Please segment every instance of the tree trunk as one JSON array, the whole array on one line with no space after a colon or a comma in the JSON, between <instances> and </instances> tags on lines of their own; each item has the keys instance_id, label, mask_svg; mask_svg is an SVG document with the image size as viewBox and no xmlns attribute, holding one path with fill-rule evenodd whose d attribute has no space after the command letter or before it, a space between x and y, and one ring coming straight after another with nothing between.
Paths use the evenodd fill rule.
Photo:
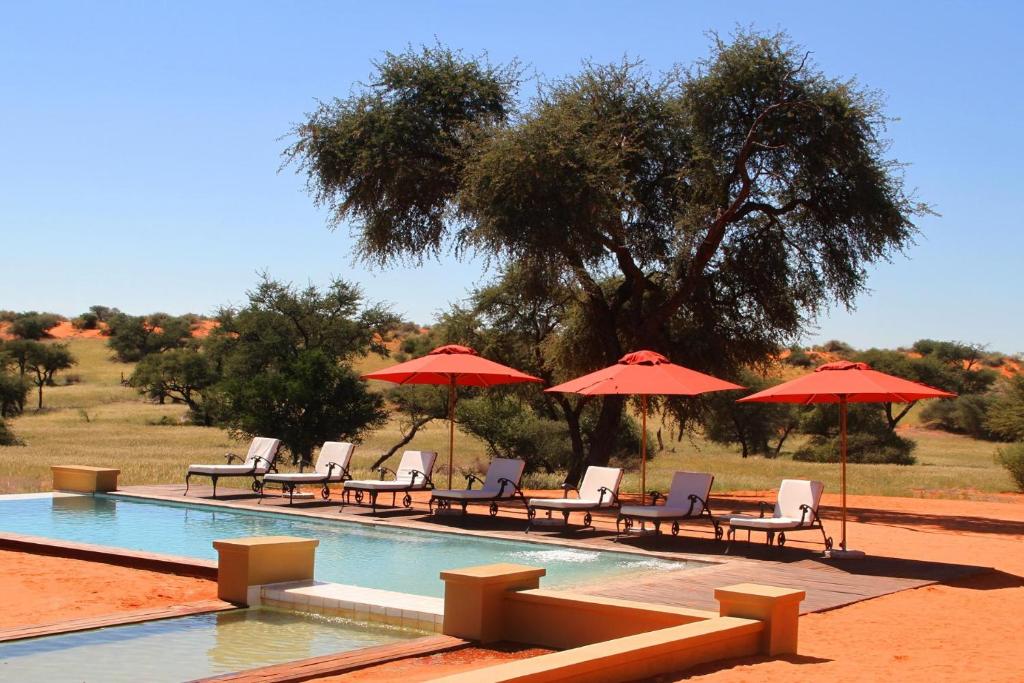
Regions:
<instances>
[{"instance_id":1,"label":"tree trunk","mask_svg":"<svg viewBox=\"0 0 1024 683\"><path fill-rule=\"evenodd\" d=\"M38 385L38 403L37 410L41 410L43 407L43 384L41 381Z\"/></svg>"},{"instance_id":2,"label":"tree trunk","mask_svg":"<svg viewBox=\"0 0 1024 683\"><path fill-rule=\"evenodd\" d=\"M601 409L591 440L591 448L586 461L586 465L607 466L615 445L617 432L619 431L624 404L624 396L610 395L603 398Z\"/></svg>"}]
</instances>

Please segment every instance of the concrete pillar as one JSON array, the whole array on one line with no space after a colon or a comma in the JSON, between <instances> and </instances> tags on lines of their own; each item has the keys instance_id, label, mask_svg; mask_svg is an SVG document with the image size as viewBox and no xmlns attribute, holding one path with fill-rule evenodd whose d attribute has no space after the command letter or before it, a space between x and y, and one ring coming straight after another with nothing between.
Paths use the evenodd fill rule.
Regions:
<instances>
[{"instance_id":1,"label":"concrete pillar","mask_svg":"<svg viewBox=\"0 0 1024 683\"><path fill-rule=\"evenodd\" d=\"M546 569L507 563L499 563L441 572L440 577L445 583L443 634L486 643L504 639L503 610L504 595L509 591L535 589L539 587L539 579L546 574Z\"/></svg>"},{"instance_id":2,"label":"concrete pillar","mask_svg":"<svg viewBox=\"0 0 1024 683\"><path fill-rule=\"evenodd\" d=\"M762 653L772 656L797 653L799 606L806 596L804 591L747 583L715 589L715 598L720 602L720 616L753 619L766 623L762 635Z\"/></svg>"},{"instance_id":3,"label":"concrete pillar","mask_svg":"<svg viewBox=\"0 0 1024 683\"><path fill-rule=\"evenodd\" d=\"M212 543L219 555L218 566L218 598L245 606L248 602L248 587L271 583L313 579L315 554L319 540L285 536L268 536L217 540Z\"/></svg>"},{"instance_id":4,"label":"concrete pillar","mask_svg":"<svg viewBox=\"0 0 1024 683\"><path fill-rule=\"evenodd\" d=\"M72 465L55 465L51 467L52 477L53 490L86 493L117 491L119 469Z\"/></svg>"}]
</instances>

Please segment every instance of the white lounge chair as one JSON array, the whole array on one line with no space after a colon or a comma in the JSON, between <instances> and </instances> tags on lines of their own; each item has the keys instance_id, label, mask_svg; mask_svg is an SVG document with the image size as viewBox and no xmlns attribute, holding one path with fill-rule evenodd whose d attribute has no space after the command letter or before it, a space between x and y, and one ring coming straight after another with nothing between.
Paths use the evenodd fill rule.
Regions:
<instances>
[{"instance_id":1,"label":"white lounge chair","mask_svg":"<svg viewBox=\"0 0 1024 683\"><path fill-rule=\"evenodd\" d=\"M376 513L377 496L382 492L392 492L392 505L395 505L397 493L405 492L402 503L405 508L411 507L412 503L411 491L434 489L431 477L432 471L436 457L436 451L404 451L397 470L393 471L386 467L379 468L380 480L351 480L344 483L344 495L342 508L349 503L350 493L354 490L356 504L362 504L366 493L369 494L371 506ZM389 472L394 475L394 480L384 480L384 476Z\"/></svg>"},{"instance_id":2,"label":"white lounge chair","mask_svg":"<svg viewBox=\"0 0 1024 683\"><path fill-rule=\"evenodd\" d=\"M289 494L289 504L292 504L296 487L303 484L321 485L321 498L328 501L330 494L329 484L343 482L350 479L349 468L355 445L347 442L325 442L320 450L312 472L286 473L269 473L264 476L260 502L262 502L263 492L267 483L281 483L283 491Z\"/></svg>"},{"instance_id":3,"label":"white lounge chair","mask_svg":"<svg viewBox=\"0 0 1024 683\"><path fill-rule=\"evenodd\" d=\"M464 515L469 503L490 503L489 510L491 516L498 514L498 501L514 499L517 495L525 505L526 501L519 486L526 462L520 459L495 458L490 464L485 479L482 480L474 474L467 475L467 488L459 490L434 490L429 503L430 511L433 515L435 502L438 510L449 509L453 503L460 504ZM482 483L482 489L471 489L474 481Z\"/></svg>"},{"instance_id":4,"label":"white lounge chair","mask_svg":"<svg viewBox=\"0 0 1024 683\"><path fill-rule=\"evenodd\" d=\"M215 499L218 479L228 477L252 477L251 490L258 494L263 486L259 478L269 472L276 472L276 464L277 454L280 447L280 440L266 437L254 437L245 458L232 453L225 454L227 464L222 465L208 464L195 464L189 465L186 476L186 489L184 495L188 494L191 476L203 476L212 479L213 495ZM240 460L241 464L230 464L235 460Z\"/></svg>"},{"instance_id":5,"label":"white lounge chair","mask_svg":"<svg viewBox=\"0 0 1024 683\"><path fill-rule=\"evenodd\" d=\"M662 497L658 492L654 492L654 504L621 506L616 522L616 527L619 534L632 531L635 524L639 522L643 531L647 522L652 522L656 534L660 533L661 523L672 521L672 535L678 535L680 528L680 521L705 517L713 526L715 539L719 541L724 533L712 515L708 502L708 498L714 479L713 474L692 472L675 472L664 505L657 505L657 500Z\"/></svg>"},{"instance_id":6,"label":"white lounge chair","mask_svg":"<svg viewBox=\"0 0 1024 683\"><path fill-rule=\"evenodd\" d=\"M767 533L767 543L770 547L774 540L780 548L786 541L785 532L815 529L821 530L826 550L832 549L832 539L826 534L818 513L818 509L824 485L818 481L785 479L780 486L772 517L764 516L771 503L760 502L760 516L733 516L728 519L729 528L728 539L731 546L737 529L748 531L748 541L750 531L760 531Z\"/></svg>"},{"instance_id":7,"label":"white lounge chair","mask_svg":"<svg viewBox=\"0 0 1024 683\"><path fill-rule=\"evenodd\" d=\"M567 527L571 511L585 511L583 528L592 527L592 511L605 508L618 506L618 492L623 473L621 468L589 466L578 489L566 484L561 487L565 490L565 498L535 498L528 501L528 520L527 533L535 523L537 510L546 510L549 519L552 511L560 511ZM569 490L575 490L578 498L568 498Z\"/></svg>"}]
</instances>

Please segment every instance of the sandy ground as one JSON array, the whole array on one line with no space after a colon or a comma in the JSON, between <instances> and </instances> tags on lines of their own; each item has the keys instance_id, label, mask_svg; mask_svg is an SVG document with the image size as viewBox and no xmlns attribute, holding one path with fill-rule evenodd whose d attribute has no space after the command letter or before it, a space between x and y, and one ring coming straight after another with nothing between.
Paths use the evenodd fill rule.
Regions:
<instances>
[{"instance_id":1,"label":"sandy ground","mask_svg":"<svg viewBox=\"0 0 1024 683\"><path fill-rule=\"evenodd\" d=\"M879 598L827 612L802 617L799 656L771 661L753 659L687 672L689 676L667 677L661 680L791 682L807 680L834 681L1024 681L1021 659L1024 654L1024 502L1021 496L1000 497L1014 502L978 502L850 496L855 520L848 528L849 545L879 555L994 567L998 571L946 585L936 585ZM838 496L825 496L826 504L838 503Z\"/></svg>"},{"instance_id":2,"label":"sandy ground","mask_svg":"<svg viewBox=\"0 0 1024 683\"><path fill-rule=\"evenodd\" d=\"M512 643L496 643L487 648L471 647L424 657L393 662L339 676L317 679L322 682L358 681L364 683L386 683L397 681L404 683L412 683L464 672L513 660L547 654L550 650L535 648L526 648Z\"/></svg>"},{"instance_id":3,"label":"sandy ground","mask_svg":"<svg viewBox=\"0 0 1024 683\"><path fill-rule=\"evenodd\" d=\"M46 624L65 620L102 616L148 608L176 605L194 601L216 599L216 582L206 580L133 569L99 563L0 550L0 584L3 588L3 607L0 611L0 628Z\"/></svg>"}]
</instances>

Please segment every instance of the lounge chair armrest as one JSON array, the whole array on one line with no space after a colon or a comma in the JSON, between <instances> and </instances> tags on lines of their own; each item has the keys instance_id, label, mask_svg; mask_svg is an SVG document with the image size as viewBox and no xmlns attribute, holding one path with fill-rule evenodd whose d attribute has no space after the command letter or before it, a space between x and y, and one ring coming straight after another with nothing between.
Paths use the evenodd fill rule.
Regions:
<instances>
[{"instance_id":1,"label":"lounge chair armrest","mask_svg":"<svg viewBox=\"0 0 1024 683\"><path fill-rule=\"evenodd\" d=\"M230 452L225 454L226 463L231 464L235 459L243 463L245 459L238 455Z\"/></svg>"},{"instance_id":2,"label":"lounge chair armrest","mask_svg":"<svg viewBox=\"0 0 1024 683\"><path fill-rule=\"evenodd\" d=\"M758 501L759 513L759 517L766 517L766 511L770 510L774 515L774 504L764 501Z\"/></svg>"},{"instance_id":3,"label":"lounge chair armrest","mask_svg":"<svg viewBox=\"0 0 1024 683\"><path fill-rule=\"evenodd\" d=\"M800 505L801 515L800 524L802 527L810 516L809 523L813 525L816 521L820 521L817 514L817 511L808 504L805 503Z\"/></svg>"},{"instance_id":4,"label":"lounge chair armrest","mask_svg":"<svg viewBox=\"0 0 1024 683\"><path fill-rule=\"evenodd\" d=\"M341 470L342 474L341 473L342 479L347 479L351 478L348 471L347 467L343 466L339 463L333 462L327 462L327 477L329 480L332 476L335 469Z\"/></svg>"},{"instance_id":5,"label":"lounge chair armrest","mask_svg":"<svg viewBox=\"0 0 1024 683\"><path fill-rule=\"evenodd\" d=\"M421 477L425 484L427 484L433 487L433 484L429 476L424 472L417 470L410 470L410 474L412 475L411 481L411 485L416 487L417 477Z\"/></svg>"},{"instance_id":6,"label":"lounge chair armrest","mask_svg":"<svg viewBox=\"0 0 1024 683\"><path fill-rule=\"evenodd\" d=\"M386 466L382 466L378 468L379 475L381 480L384 480L385 474L389 473L393 475L397 478L397 473Z\"/></svg>"},{"instance_id":7,"label":"lounge chair armrest","mask_svg":"<svg viewBox=\"0 0 1024 683\"><path fill-rule=\"evenodd\" d=\"M472 473L466 473L466 489L472 489L473 483L478 481L482 486L484 482L481 478L476 475Z\"/></svg>"},{"instance_id":8,"label":"lounge chair armrest","mask_svg":"<svg viewBox=\"0 0 1024 683\"><path fill-rule=\"evenodd\" d=\"M652 505L657 505L659 500L665 497L663 494L655 490L649 492L652 501Z\"/></svg>"},{"instance_id":9,"label":"lounge chair armrest","mask_svg":"<svg viewBox=\"0 0 1024 683\"><path fill-rule=\"evenodd\" d=\"M569 491L574 491L577 493L577 497L579 497L579 490L577 487L573 486L567 482L563 482L559 487L562 488L564 497L567 498L569 497Z\"/></svg>"},{"instance_id":10,"label":"lounge chair armrest","mask_svg":"<svg viewBox=\"0 0 1024 683\"><path fill-rule=\"evenodd\" d=\"M609 501L612 503L618 503L618 497L614 491L606 487L603 486L598 489L599 493L599 497L598 501L599 505L604 504L604 498L606 493L609 494Z\"/></svg>"},{"instance_id":11,"label":"lounge chair armrest","mask_svg":"<svg viewBox=\"0 0 1024 683\"><path fill-rule=\"evenodd\" d=\"M691 516L698 503L700 503L702 511L706 509L710 515L710 509L706 500L705 500L696 494L690 494L688 498L690 502L690 506L686 516Z\"/></svg>"},{"instance_id":12,"label":"lounge chair armrest","mask_svg":"<svg viewBox=\"0 0 1024 683\"><path fill-rule=\"evenodd\" d=\"M519 492L521 496L521 492L517 483L507 478L503 477L498 479L500 486L498 493L498 497L503 497L506 487L510 487L514 492Z\"/></svg>"},{"instance_id":13,"label":"lounge chair armrest","mask_svg":"<svg viewBox=\"0 0 1024 683\"><path fill-rule=\"evenodd\" d=\"M254 471L259 465L260 461L266 462L268 470L274 467L274 462L265 458L261 456L254 456L252 462Z\"/></svg>"}]
</instances>

